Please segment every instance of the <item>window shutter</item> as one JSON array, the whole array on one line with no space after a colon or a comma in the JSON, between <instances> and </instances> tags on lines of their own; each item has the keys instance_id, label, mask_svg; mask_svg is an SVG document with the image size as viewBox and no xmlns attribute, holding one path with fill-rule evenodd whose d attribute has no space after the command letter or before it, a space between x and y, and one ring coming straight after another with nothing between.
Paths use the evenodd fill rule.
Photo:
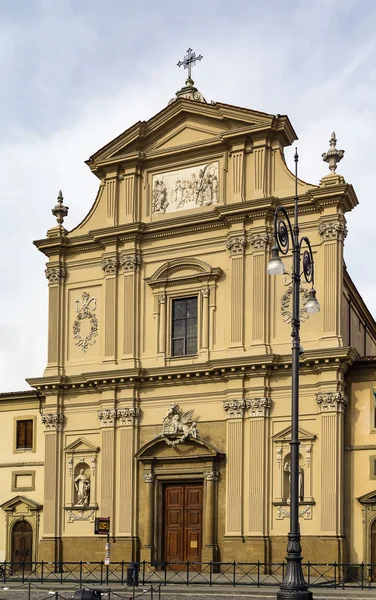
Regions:
<instances>
[{"instance_id":1,"label":"window shutter","mask_svg":"<svg viewBox=\"0 0 376 600\"><path fill-rule=\"evenodd\" d=\"M18 420L17 423L17 434L16 445L17 449L31 449L33 446L33 420Z\"/></svg>"},{"instance_id":2,"label":"window shutter","mask_svg":"<svg viewBox=\"0 0 376 600\"><path fill-rule=\"evenodd\" d=\"M25 423L26 432L25 433L25 448L30 448L30 450L33 446L33 420L26 420Z\"/></svg>"}]
</instances>

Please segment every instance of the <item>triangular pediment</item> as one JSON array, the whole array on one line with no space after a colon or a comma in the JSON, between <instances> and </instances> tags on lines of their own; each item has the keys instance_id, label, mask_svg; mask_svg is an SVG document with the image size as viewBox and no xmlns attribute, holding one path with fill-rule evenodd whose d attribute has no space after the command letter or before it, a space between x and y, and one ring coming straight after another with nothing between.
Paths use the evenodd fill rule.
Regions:
<instances>
[{"instance_id":1,"label":"triangular pediment","mask_svg":"<svg viewBox=\"0 0 376 600\"><path fill-rule=\"evenodd\" d=\"M64 448L64 452L69 453L89 453L98 452L99 448L88 441L84 438L79 437L74 441Z\"/></svg>"},{"instance_id":2,"label":"triangular pediment","mask_svg":"<svg viewBox=\"0 0 376 600\"><path fill-rule=\"evenodd\" d=\"M273 442L289 442L291 439L291 425L273 436L272 435ZM307 441L314 441L317 436L301 428L298 428L298 437L299 441L303 442Z\"/></svg>"},{"instance_id":3,"label":"triangular pediment","mask_svg":"<svg viewBox=\"0 0 376 600\"><path fill-rule=\"evenodd\" d=\"M145 152L148 153L154 150L168 149L183 146L187 146L205 141L209 141L221 134L222 128L214 125L211 126L203 124L202 125L188 121L179 126L174 127L167 133L156 141L152 142L149 146L145 147Z\"/></svg>"},{"instance_id":4,"label":"triangular pediment","mask_svg":"<svg viewBox=\"0 0 376 600\"><path fill-rule=\"evenodd\" d=\"M376 490L371 492L370 492L356 499L362 504L376 504Z\"/></svg>"},{"instance_id":5,"label":"triangular pediment","mask_svg":"<svg viewBox=\"0 0 376 600\"><path fill-rule=\"evenodd\" d=\"M40 510L42 507L42 505L28 498L18 495L0 505L0 509L1 508L6 511L15 511L18 506L23 505L30 510Z\"/></svg>"},{"instance_id":6,"label":"triangular pediment","mask_svg":"<svg viewBox=\"0 0 376 600\"><path fill-rule=\"evenodd\" d=\"M228 136L245 135L253 130L272 129L275 116L239 107L218 103L206 104L179 99L146 122L138 122L93 155L87 162L94 172L101 166L113 164L117 160L132 158L144 159L163 151L209 143L214 140L225 142ZM287 117L279 117L280 127L286 132L286 144L292 142L296 136Z\"/></svg>"}]
</instances>

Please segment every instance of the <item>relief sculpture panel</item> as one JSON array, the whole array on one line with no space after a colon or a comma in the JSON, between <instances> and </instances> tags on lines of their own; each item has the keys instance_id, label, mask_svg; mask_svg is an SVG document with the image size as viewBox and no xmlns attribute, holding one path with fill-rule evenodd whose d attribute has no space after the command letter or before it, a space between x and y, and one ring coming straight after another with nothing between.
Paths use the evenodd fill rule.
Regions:
<instances>
[{"instance_id":1,"label":"relief sculpture panel","mask_svg":"<svg viewBox=\"0 0 376 600\"><path fill-rule=\"evenodd\" d=\"M206 164L154 175L152 181L152 210L153 214L163 214L193 208L215 204L218 202L218 162L211 162Z\"/></svg>"}]
</instances>

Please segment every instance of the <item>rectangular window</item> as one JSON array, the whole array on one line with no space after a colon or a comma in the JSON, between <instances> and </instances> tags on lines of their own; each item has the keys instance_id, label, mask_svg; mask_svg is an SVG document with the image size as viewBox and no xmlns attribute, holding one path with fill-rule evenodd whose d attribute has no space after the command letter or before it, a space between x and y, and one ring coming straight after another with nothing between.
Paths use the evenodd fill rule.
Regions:
<instances>
[{"instance_id":1,"label":"rectangular window","mask_svg":"<svg viewBox=\"0 0 376 600\"><path fill-rule=\"evenodd\" d=\"M191 297L173 300L172 305L172 356L178 356L193 355L197 353L197 297Z\"/></svg>"},{"instance_id":2,"label":"rectangular window","mask_svg":"<svg viewBox=\"0 0 376 600\"><path fill-rule=\"evenodd\" d=\"M16 449L33 449L33 419L27 420L17 420L16 437Z\"/></svg>"}]
</instances>

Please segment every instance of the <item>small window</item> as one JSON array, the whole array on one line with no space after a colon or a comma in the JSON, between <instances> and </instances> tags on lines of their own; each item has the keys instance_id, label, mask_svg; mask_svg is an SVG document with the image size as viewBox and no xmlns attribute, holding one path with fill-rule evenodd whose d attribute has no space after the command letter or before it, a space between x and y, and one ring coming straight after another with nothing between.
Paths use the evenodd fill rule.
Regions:
<instances>
[{"instance_id":1,"label":"small window","mask_svg":"<svg viewBox=\"0 0 376 600\"><path fill-rule=\"evenodd\" d=\"M191 297L173 300L172 305L172 356L178 356L193 355L197 353L197 297Z\"/></svg>"},{"instance_id":2,"label":"small window","mask_svg":"<svg viewBox=\"0 0 376 600\"><path fill-rule=\"evenodd\" d=\"M24 450L33 448L33 420L32 419L28 420L17 420L16 439L16 449L24 449Z\"/></svg>"}]
</instances>

